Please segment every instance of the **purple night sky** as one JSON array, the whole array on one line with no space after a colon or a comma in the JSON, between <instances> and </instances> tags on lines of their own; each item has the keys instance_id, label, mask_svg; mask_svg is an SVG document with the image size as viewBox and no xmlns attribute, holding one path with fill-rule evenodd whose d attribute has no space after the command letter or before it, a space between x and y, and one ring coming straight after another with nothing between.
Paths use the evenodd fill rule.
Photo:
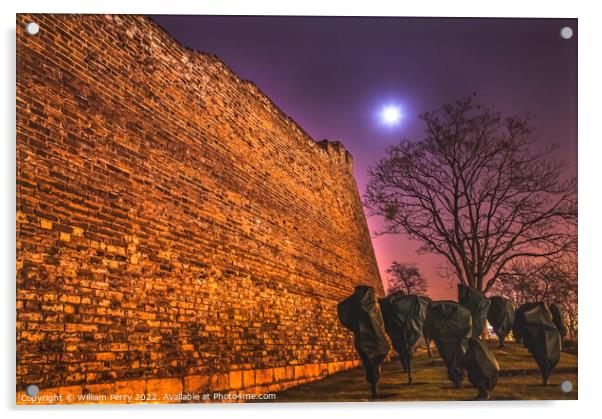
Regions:
<instances>
[{"instance_id":1,"label":"purple night sky","mask_svg":"<svg viewBox=\"0 0 602 419\"><path fill-rule=\"evenodd\" d=\"M367 169L384 156L387 146L397 143L401 138L420 139L424 129L417 115L459 98L476 93L478 103L492 105L506 114L532 111L536 116L534 121L541 143L560 145L558 156L567 162L567 175L576 175L577 153L577 19L485 19L425 18L272 17L230 16L151 16L155 21L184 45L199 51L214 53L242 78L253 81L278 106L316 140L327 139L341 141L353 156L355 175L362 195L368 180ZM382 277L386 281L385 271L393 260L417 263L429 282L429 293L433 299L456 298L456 290L449 280L438 276L436 267L443 259L430 255L419 256L415 252L416 244L402 235L373 238L373 242ZM378 115L386 104L396 104L404 115L397 126L385 126ZM571 40L564 40L558 32L569 25L576 34ZM382 220L371 218L367 220L372 232L377 231Z\"/></svg>"}]
</instances>

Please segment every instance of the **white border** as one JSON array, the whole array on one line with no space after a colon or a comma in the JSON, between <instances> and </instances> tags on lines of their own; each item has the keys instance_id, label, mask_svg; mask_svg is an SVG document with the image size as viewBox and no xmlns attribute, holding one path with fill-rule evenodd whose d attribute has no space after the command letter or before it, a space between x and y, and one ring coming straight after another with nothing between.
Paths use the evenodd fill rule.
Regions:
<instances>
[{"instance_id":1,"label":"white border","mask_svg":"<svg viewBox=\"0 0 602 419\"><path fill-rule=\"evenodd\" d=\"M344 1L307 0L290 2L274 0L249 0L194 1L170 0L166 2L110 0L89 3L80 1L47 1L21 0L15 5L2 4L2 83L3 91L0 114L5 135L2 144L1 195L3 199L0 236L2 240L3 304L1 359L3 365L0 384L4 417L15 415L37 417L57 416L71 418L105 418L109 412L137 412L149 417L159 417L167 415L230 417L234 416L303 418L318 411L334 416L359 417L375 413L379 415L405 415L423 418L432 416L505 418L518 416L543 417L575 417L600 410L598 405L601 355L600 304L602 273L598 266L602 253L602 237L600 201L601 161L602 157L600 115L602 108L600 41L602 37L601 15L594 2L559 1L531 2L523 0L506 0L497 2L461 0L449 1ZM579 18L579 136L580 288L579 402L462 402L412 403L294 404L227 406L210 405L111 407L106 406L27 408L14 408L14 333L14 291L15 240L14 235L15 177L15 12L95 13L172 14L334 15L379 16L531 17L550 17Z\"/></svg>"}]
</instances>

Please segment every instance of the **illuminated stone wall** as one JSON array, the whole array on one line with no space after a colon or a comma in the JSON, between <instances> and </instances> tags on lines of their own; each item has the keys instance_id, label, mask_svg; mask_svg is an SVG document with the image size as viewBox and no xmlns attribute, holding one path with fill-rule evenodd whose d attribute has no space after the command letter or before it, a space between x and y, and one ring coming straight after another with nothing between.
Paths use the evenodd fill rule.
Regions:
<instances>
[{"instance_id":1,"label":"illuminated stone wall","mask_svg":"<svg viewBox=\"0 0 602 419\"><path fill-rule=\"evenodd\" d=\"M59 390L79 394L99 392L199 392L223 390L275 391L358 364L350 335L337 321L336 304L361 283L373 285L382 296L382 286L353 172L351 155L337 142L316 142L278 109L254 84L241 80L216 57L185 49L148 18L130 16L64 15L18 15L17 30L17 391L34 382L48 394ZM38 22L41 32L30 36L22 29L28 21Z\"/></svg>"}]
</instances>

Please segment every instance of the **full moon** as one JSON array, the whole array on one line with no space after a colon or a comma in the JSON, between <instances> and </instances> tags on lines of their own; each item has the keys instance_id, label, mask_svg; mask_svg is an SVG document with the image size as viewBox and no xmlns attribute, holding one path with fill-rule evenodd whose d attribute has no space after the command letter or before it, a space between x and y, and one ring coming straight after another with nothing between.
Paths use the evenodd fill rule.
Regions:
<instances>
[{"instance_id":1,"label":"full moon","mask_svg":"<svg viewBox=\"0 0 602 419\"><path fill-rule=\"evenodd\" d=\"M381 112L381 118L384 124L391 126L396 125L400 122L402 116L400 108L396 106L390 105L384 107Z\"/></svg>"}]
</instances>

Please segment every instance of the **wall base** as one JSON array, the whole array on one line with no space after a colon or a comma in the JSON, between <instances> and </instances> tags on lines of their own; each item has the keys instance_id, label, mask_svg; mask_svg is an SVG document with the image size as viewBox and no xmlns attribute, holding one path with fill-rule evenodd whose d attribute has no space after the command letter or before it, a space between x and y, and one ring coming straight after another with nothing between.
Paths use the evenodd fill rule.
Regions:
<instances>
[{"instance_id":1,"label":"wall base","mask_svg":"<svg viewBox=\"0 0 602 419\"><path fill-rule=\"evenodd\" d=\"M199 375L179 377L126 380L109 383L89 384L41 389L37 397L30 397L22 390L17 392L16 405L78 404L123 404L146 403L189 403L214 402L278 401L276 399L259 399L270 393L275 393L297 385L321 379L336 372L360 366L359 360L326 363L297 365L253 370L238 370L219 375Z\"/></svg>"}]
</instances>

